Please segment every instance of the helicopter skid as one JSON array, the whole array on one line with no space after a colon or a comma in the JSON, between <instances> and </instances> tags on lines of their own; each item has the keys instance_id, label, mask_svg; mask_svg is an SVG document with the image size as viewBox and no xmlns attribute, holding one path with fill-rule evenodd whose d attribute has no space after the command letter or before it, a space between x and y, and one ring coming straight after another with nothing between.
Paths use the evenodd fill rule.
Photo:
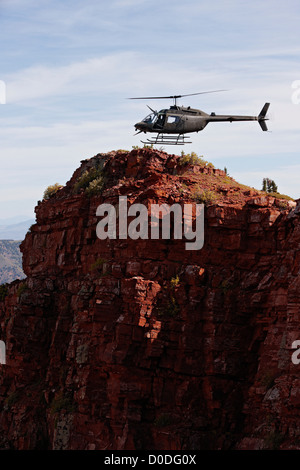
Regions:
<instances>
[{"instance_id":1,"label":"helicopter skid","mask_svg":"<svg viewBox=\"0 0 300 470\"><path fill-rule=\"evenodd\" d=\"M193 143L190 141L185 139L190 139L190 137L182 134L174 135L169 135L157 134L156 138L147 139L146 141L141 141L142 143L147 144L154 144L175 145L183 145L189 143Z\"/></svg>"}]
</instances>

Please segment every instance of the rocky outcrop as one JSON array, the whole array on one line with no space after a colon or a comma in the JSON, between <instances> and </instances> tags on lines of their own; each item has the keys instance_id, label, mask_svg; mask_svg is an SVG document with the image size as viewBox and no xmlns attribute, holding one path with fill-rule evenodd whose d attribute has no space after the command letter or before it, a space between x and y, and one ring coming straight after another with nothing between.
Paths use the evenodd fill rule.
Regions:
<instances>
[{"instance_id":1,"label":"rocky outcrop","mask_svg":"<svg viewBox=\"0 0 300 470\"><path fill-rule=\"evenodd\" d=\"M292 344L299 336L299 279L300 206L241 185L221 171L204 164L184 164L181 157L147 148L101 154L84 161L64 187L36 206L36 221L21 246L26 280L12 282L0 308L0 339L6 343L6 364L0 366L0 449L40 449L161 450L300 448L299 405L299 366L291 362ZM181 239L99 239L96 234L97 207L105 202L116 206L121 195L126 195L129 203L183 204L197 201L205 203L204 246L201 250L189 251Z\"/></svg>"}]
</instances>

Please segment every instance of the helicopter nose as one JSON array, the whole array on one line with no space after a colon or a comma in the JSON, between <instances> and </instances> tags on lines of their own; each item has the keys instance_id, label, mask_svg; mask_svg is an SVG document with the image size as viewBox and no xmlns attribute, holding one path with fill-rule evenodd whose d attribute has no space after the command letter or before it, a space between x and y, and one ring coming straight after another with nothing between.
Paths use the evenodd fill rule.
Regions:
<instances>
[{"instance_id":1,"label":"helicopter nose","mask_svg":"<svg viewBox=\"0 0 300 470\"><path fill-rule=\"evenodd\" d=\"M140 122L136 123L134 127L135 127L135 131L136 130L144 131L147 127L147 125L143 122Z\"/></svg>"}]
</instances>

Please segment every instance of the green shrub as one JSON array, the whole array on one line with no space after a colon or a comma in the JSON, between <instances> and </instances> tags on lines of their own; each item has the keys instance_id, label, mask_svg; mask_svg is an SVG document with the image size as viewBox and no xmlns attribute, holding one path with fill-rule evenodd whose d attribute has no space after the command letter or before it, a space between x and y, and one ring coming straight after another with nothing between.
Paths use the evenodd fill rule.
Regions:
<instances>
[{"instance_id":1,"label":"green shrub","mask_svg":"<svg viewBox=\"0 0 300 470\"><path fill-rule=\"evenodd\" d=\"M213 191L205 189L202 189L198 187L193 190L191 195L193 200L197 203L202 203L207 205L212 204L216 201L217 197L217 194Z\"/></svg>"},{"instance_id":2,"label":"green shrub","mask_svg":"<svg viewBox=\"0 0 300 470\"><path fill-rule=\"evenodd\" d=\"M75 193L80 193L78 192L82 189L86 189L90 183L95 177L96 179L95 172L95 168L94 168L89 171L88 170L84 171L80 177L79 177L74 186L74 189Z\"/></svg>"},{"instance_id":3,"label":"green shrub","mask_svg":"<svg viewBox=\"0 0 300 470\"><path fill-rule=\"evenodd\" d=\"M274 197L278 199L283 199L287 201L294 201L294 199L287 195L276 192L269 192L268 195L272 197Z\"/></svg>"},{"instance_id":4,"label":"green shrub","mask_svg":"<svg viewBox=\"0 0 300 470\"><path fill-rule=\"evenodd\" d=\"M56 183L53 185L48 186L46 190L44 192L43 198L47 200L51 197L58 191L64 187L58 183Z\"/></svg>"},{"instance_id":5,"label":"green shrub","mask_svg":"<svg viewBox=\"0 0 300 470\"><path fill-rule=\"evenodd\" d=\"M153 143L149 145L148 144L144 144L143 148L146 149L153 149Z\"/></svg>"},{"instance_id":6,"label":"green shrub","mask_svg":"<svg viewBox=\"0 0 300 470\"><path fill-rule=\"evenodd\" d=\"M101 193L104 187L105 183L103 176L100 176L95 179L91 181L86 189L86 192L88 196L90 196Z\"/></svg>"},{"instance_id":7,"label":"green shrub","mask_svg":"<svg viewBox=\"0 0 300 470\"><path fill-rule=\"evenodd\" d=\"M176 277L172 277L170 281L170 288L173 289L177 286L178 286L179 282L180 282L179 275L176 275Z\"/></svg>"},{"instance_id":8,"label":"green shrub","mask_svg":"<svg viewBox=\"0 0 300 470\"><path fill-rule=\"evenodd\" d=\"M74 186L74 191L77 195L81 189L85 190L86 194L90 196L101 193L104 187L105 183L105 178L103 172L101 168L94 167L89 170L87 170L79 177Z\"/></svg>"},{"instance_id":9,"label":"green shrub","mask_svg":"<svg viewBox=\"0 0 300 470\"><path fill-rule=\"evenodd\" d=\"M207 167L214 168L213 164L205 160L204 160L202 156L197 156L196 152L192 152L189 154L185 154L183 151L179 160L178 163L179 166L195 165L199 165L202 167Z\"/></svg>"}]
</instances>

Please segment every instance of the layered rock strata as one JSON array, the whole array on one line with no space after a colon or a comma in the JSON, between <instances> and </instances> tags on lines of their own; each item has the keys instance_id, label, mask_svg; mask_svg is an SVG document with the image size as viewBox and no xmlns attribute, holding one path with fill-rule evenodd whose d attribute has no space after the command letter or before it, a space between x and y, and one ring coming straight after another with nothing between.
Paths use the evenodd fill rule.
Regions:
<instances>
[{"instance_id":1,"label":"layered rock strata","mask_svg":"<svg viewBox=\"0 0 300 470\"><path fill-rule=\"evenodd\" d=\"M0 307L0 338L6 344L6 364L0 365L0 449L164 450L300 448L299 404L300 398L300 366L292 362L292 343L300 337L299 278L300 206L240 185L222 171L207 165L182 164L182 157L147 148L103 154L84 160L64 187L36 206L36 221L21 246L26 280L12 282ZM96 234L97 207L105 202L116 206L121 195L128 197L128 204L183 204L198 201L205 203L205 232L203 249L187 251L181 239L99 239ZM87 176L95 170L94 187Z\"/></svg>"}]
</instances>

